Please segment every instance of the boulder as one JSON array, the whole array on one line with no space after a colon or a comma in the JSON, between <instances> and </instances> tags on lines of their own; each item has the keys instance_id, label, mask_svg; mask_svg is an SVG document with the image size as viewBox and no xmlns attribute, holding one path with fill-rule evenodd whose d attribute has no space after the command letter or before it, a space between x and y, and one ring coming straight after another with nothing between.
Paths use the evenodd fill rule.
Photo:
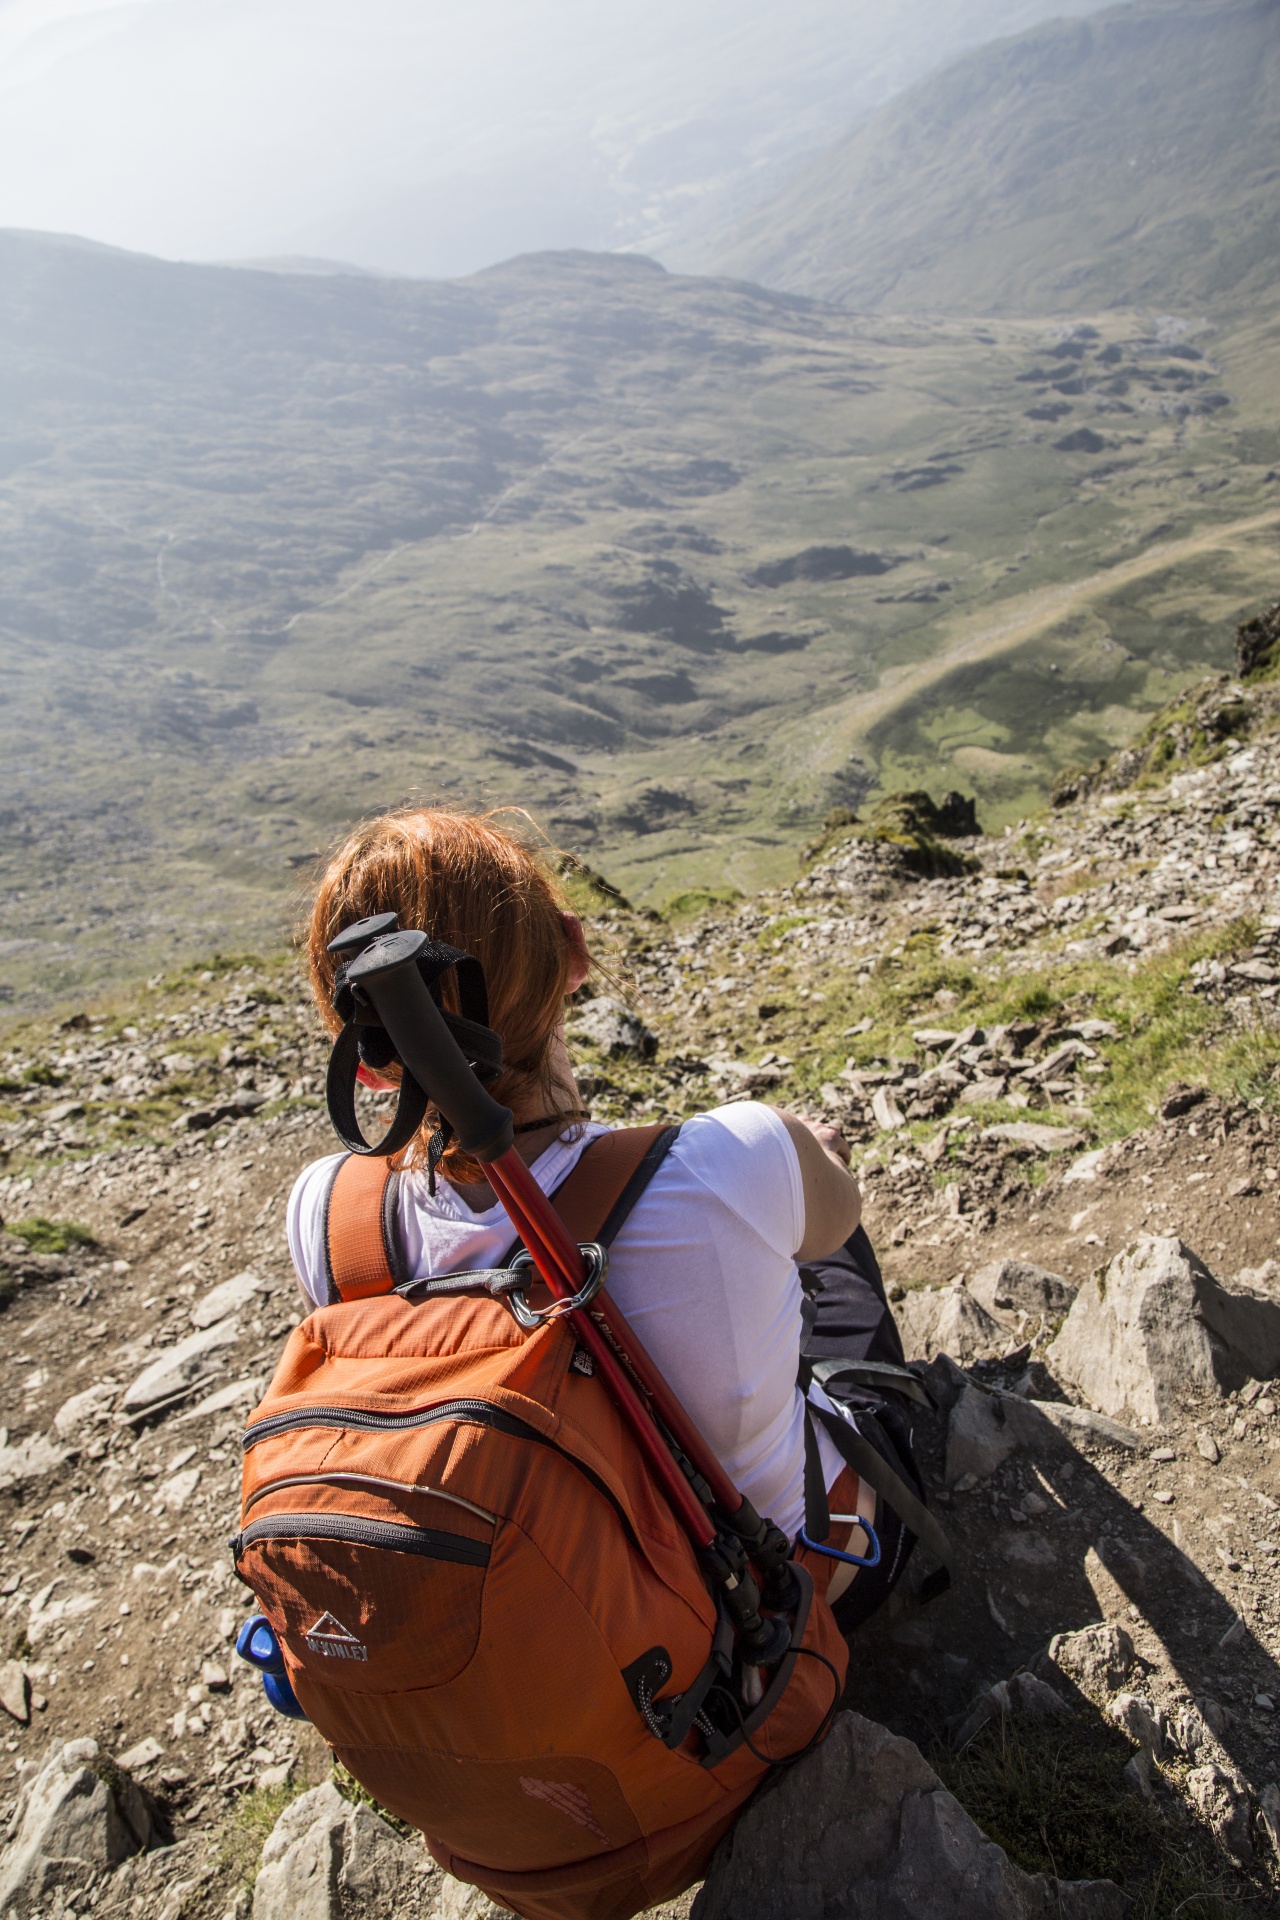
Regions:
<instances>
[{"instance_id":1,"label":"boulder","mask_svg":"<svg viewBox=\"0 0 1280 1920\"><path fill-rule=\"evenodd\" d=\"M147 1800L128 1774L101 1756L96 1741L81 1738L53 1748L40 1768L23 1782L11 1827L16 1836L0 1857L0 1912L20 1920L43 1911L56 1888L65 1893L85 1887L91 1880L151 1843L152 1825Z\"/></svg>"},{"instance_id":2,"label":"boulder","mask_svg":"<svg viewBox=\"0 0 1280 1920\"><path fill-rule=\"evenodd\" d=\"M940 1920L940 1916L979 1914L995 1920L1121 1920L1129 1901L1111 1882L1063 1882L1024 1873L976 1826L912 1743L854 1712L839 1714L826 1741L753 1801L720 1845L692 1910L692 1920L855 1920Z\"/></svg>"},{"instance_id":3,"label":"boulder","mask_svg":"<svg viewBox=\"0 0 1280 1920\"><path fill-rule=\"evenodd\" d=\"M933 1359L938 1353L947 1353L963 1365L982 1354L1007 1346L1007 1333L964 1286L910 1289L903 1300L895 1304L895 1315L908 1359Z\"/></svg>"},{"instance_id":4,"label":"boulder","mask_svg":"<svg viewBox=\"0 0 1280 1920\"><path fill-rule=\"evenodd\" d=\"M969 1283L969 1291L989 1313L1008 1312L1050 1316L1064 1315L1069 1311L1078 1291L1076 1284L1033 1263L1014 1259L1007 1259L981 1267Z\"/></svg>"},{"instance_id":5,"label":"boulder","mask_svg":"<svg viewBox=\"0 0 1280 1920\"><path fill-rule=\"evenodd\" d=\"M953 1406L948 1423L944 1476L949 1486L969 1474L977 1480L985 1479L1020 1445L1041 1453L1060 1445L1054 1428L1046 1422L1036 1404L1011 1394L989 1392L968 1383Z\"/></svg>"},{"instance_id":6,"label":"boulder","mask_svg":"<svg viewBox=\"0 0 1280 1920\"><path fill-rule=\"evenodd\" d=\"M233 1344L239 1337L239 1324L233 1316L201 1329L166 1349L137 1377L126 1391L121 1405L126 1412L141 1412L171 1399L214 1371L210 1357L217 1349Z\"/></svg>"},{"instance_id":7,"label":"boulder","mask_svg":"<svg viewBox=\"0 0 1280 1920\"><path fill-rule=\"evenodd\" d=\"M1267 1378L1280 1369L1280 1304L1251 1294L1231 1294L1221 1287L1193 1252L1173 1236L1145 1236L1111 1262L1105 1273L1085 1282L1046 1357L1051 1370L1074 1385L1100 1412L1158 1424L1211 1395L1222 1395L1253 1377Z\"/></svg>"},{"instance_id":8,"label":"boulder","mask_svg":"<svg viewBox=\"0 0 1280 1920\"><path fill-rule=\"evenodd\" d=\"M1082 1691L1094 1698L1112 1695L1122 1686L1136 1664L1136 1653L1131 1637L1123 1627L1107 1624L1097 1624L1072 1633L1055 1635L1047 1650L1046 1661L1075 1683Z\"/></svg>"},{"instance_id":9,"label":"boulder","mask_svg":"<svg viewBox=\"0 0 1280 1920\"><path fill-rule=\"evenodd\" d=\"M573 1037L586 1039L608 1057L651 1057L657 1052L658 1038L639 1017L617 1000L603 996L575 1009L572 1017Z\"/></svg>"},{"instance_id":10,"label":"boulder","mask_svg":"<svg viewBox=\"0 0 1280 1920\"><path fill-rule=\"evenodd\" d=\"M405 1920L436 1915L442 1877L420 1844L403 1840L368 1804L348 1802L329 1781L293 1800L283 1811L264 1846L252 1900L252 1920Z\"/></svg>"}]
</instances>

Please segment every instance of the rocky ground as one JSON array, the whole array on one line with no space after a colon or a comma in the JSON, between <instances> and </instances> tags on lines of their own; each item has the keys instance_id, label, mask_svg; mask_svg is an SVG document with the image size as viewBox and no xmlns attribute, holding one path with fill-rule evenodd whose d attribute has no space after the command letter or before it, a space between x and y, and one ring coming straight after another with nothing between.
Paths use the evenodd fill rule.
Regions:
<instances>
[{"instance_id":1,"label":"rocky ground","mask_svg":"<svg viewBox=\"0 0 1280 1920\"><path fill-rule=\"evenodd\" d=\"M744 1094L785 1102L845 1127L910 1350L930 1360L940 1411L923 1440L958 1557L952 1593L923 1609L906 1594L856 1644L847 1704L911 1741L1019 1868L1122 1881L1142 1914L1242 1912L1275 1898L1280 1526L1280 733L1271 689L1220 681L1192 694L1125 763L1087 781L1063 806L996 839L940 840L838 822L795 886L745 902L686 902L687 918L656 922L574 877L611 973L573 1017L592 1107L610 1120L681 1113ZM230 1570L242 1424L300 1311L283 1238L284 1203L299 1167L331 1144L320 1100L325 1052L294 963L224 957L109 1004L0 1034L0 1281L7 1304L0 1442L0 1710L13 1828L0 1871L0 1910L209 1917L246 1913L262 1841L295 1794L329 1779L329 1759L316 1735L273 1714L229 1646L247 1603ZM347 1877L323 1912L355 1912L366 1853L377 1901L461 1916L468 1904L372 1829L325 1797L308 1800L275 1850L323 1845ZM32 1814L87 1770L109 1798L89 1867L33 1892ZM266 1920L292 1900L264 1875L254 1913Z\"/></svg>"}]
</instances>

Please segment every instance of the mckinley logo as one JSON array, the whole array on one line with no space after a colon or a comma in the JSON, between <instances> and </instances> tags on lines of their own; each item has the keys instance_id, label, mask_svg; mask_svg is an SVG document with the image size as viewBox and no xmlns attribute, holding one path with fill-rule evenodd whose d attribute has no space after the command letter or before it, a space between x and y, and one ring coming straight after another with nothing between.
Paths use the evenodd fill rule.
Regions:
<instances>
[{"instance_id":1,"label":"mckinley logo","mask_svg":"<svg viewBox=\"0 0 1280 1920\"><path fill-rule=\"evenodd\" d=\"M305 1634L306 1645L314 1653L326 1657L360 1661L368 1661L368 1648L331 1613L326 1611Z\"/></svg>"}]
</instances>

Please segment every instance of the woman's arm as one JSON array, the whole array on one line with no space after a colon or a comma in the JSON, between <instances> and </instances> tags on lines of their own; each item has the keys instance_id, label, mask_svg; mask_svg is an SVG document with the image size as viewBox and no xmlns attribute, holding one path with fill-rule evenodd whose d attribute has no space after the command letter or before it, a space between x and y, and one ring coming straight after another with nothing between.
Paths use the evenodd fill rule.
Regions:
<instances>
[{"instance_id":1,"label":"woman's arm","mask_svg":"<svg viewBox=\"0 0 1280 1920\"><path fill-rule=\"evenodd\" d=\"M849 1168L850 1149L838 1130L777 1110L799 1156L805 1212L804 1237L794 1256L798 1261L812 1260L834 1251L846 1241L859 1225L862 1203L860 1189Z\"/></svg>"}]
</instances>

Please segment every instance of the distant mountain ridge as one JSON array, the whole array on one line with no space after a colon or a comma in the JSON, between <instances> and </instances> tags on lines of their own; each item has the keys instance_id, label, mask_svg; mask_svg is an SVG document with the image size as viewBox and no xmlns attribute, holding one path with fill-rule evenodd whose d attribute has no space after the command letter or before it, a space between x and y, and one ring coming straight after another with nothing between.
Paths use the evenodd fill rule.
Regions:
<instances>
[{"instance_id":1,"label":"distant mountain ridge","mask_svg":"<svg viewBox=\"0 0 1280 1920\"><path fill-rule=\"evenodd\" d=\"M1280 0L1231 0L1210 7L1187 0L1136 0L1088 19L1054 21L966 56L885 106L747 221L706 263L713 270L864 309L1036 314L1139 305L1239 306L1274 288L1280 263Z\"/></svg>"}]
</instances>

